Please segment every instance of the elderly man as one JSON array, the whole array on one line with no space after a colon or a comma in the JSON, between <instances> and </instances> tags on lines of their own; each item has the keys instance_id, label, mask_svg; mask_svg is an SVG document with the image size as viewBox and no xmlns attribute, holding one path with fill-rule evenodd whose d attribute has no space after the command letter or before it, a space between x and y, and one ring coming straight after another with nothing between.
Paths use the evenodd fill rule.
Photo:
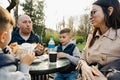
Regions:
<instances>
[{"instance_id":1,"label":"elderly man","mask_svg":"<svg viewBox=\"0 0 120 80\"><path fill-rule=\"evenodd\" d=\"M17 22L17 27L15 29L12 33L12 38L10 43L12 43L17 42L19 45L23 43L40 43L41 45L42 42L39 36L35 34L32 30L33 30L31 18L27 15L25 14L20 16L19 15ZM39 50L36 51L37 55L41 54L43 51L43 46L39 46Z\"/></svg>"}]
</instances>

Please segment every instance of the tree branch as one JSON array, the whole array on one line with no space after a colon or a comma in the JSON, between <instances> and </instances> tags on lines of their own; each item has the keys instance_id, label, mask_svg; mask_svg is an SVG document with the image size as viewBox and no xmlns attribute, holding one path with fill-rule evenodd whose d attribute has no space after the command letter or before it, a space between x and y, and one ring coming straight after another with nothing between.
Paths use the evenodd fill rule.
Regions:
<instances>
[{"instance_id":1,"label":"tree branch","mask_svg":"<svg viewBox=\"0 0 120 80\"><path fill-rule=\"evenodd\" d=\"M11 0L10 5L6 8L10 13L11 9L12 9L16 6L17 2L17 0Z\"/></svg>"}]
</instances>

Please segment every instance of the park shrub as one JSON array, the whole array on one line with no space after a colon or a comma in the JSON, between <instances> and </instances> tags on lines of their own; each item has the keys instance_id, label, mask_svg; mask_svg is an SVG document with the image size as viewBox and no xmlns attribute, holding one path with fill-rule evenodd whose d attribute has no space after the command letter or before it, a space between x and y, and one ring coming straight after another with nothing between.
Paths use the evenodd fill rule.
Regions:
<instances>
[{"instance_id":1,"label":"park shrub","mask_svg":"<svg viewBox=\"0 0 120 80\"><path fill-rule=\"evenodd\" d=\"M59 36L50 34L48 34L43 38L43 42L46 47L48 46L48 41L49 43L50 38L53 38L55 42L55 44L56 46L59 42Z\"/></svg>"},{"instance_id":2,"label":"park shrub","mask_svg":"<svg viewBox=\"0 0 120 80\"><path fill-rule=\"evenodd\" d=\"M85 41L83 37L81 36L74 36L74 39L76 39L76 44L80 44L79 43L81 44Z\"/></svg>"}]
</instances>

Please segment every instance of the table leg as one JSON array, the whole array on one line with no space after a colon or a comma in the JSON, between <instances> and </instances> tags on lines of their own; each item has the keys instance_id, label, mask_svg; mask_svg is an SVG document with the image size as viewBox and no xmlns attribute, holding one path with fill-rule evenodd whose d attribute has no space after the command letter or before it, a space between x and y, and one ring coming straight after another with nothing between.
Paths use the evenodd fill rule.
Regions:
<instances>
[{"instance_id":1,"label":"table leg","mask_svg":"<svg viewBox=\"0 0 120 80\"><path fill-rule=\"evenodd\" d=\"M35 75L31 75L31 80L49 80L49 78L47 74L41 75L39 75L35 74L37 75L33 74Z\"/></svg>"},{"instance_id":2,"label":"table leg","mask_svg":"<svg viewBox=\"0 0 120 80\"><path fill-rule=\"evenodd\" d=\"M36 80L36 75L31 75L31 80Z\"/></svg>"},{"instance_id":3,"label":"table leg","mask_svg":"<svg viewBox=\"0 0 120 80\"><path fill-rule=\"evenodd\" d=\"M38 76L40 77L40 80L49 80L48 77L49 76L45 74L43 75Z\"/></svg>"}]
</instances>

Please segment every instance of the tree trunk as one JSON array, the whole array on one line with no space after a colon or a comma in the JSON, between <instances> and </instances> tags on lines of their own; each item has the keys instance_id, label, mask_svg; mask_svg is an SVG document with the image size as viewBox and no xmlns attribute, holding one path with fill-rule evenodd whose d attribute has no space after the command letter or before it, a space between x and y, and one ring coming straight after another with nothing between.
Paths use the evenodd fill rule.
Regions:
<instances>
[{"instance_id":1,"label":"tree trunk","mask_svg":"<svg viewBox=\"0 0 120 80\"><path fill-rule=\"evenodd\" d=\"M17 24L18 16L18 10L19 0L17 0L16 6L14 10L14 14L16 22Z\"/></svg>"}]
</instances>

